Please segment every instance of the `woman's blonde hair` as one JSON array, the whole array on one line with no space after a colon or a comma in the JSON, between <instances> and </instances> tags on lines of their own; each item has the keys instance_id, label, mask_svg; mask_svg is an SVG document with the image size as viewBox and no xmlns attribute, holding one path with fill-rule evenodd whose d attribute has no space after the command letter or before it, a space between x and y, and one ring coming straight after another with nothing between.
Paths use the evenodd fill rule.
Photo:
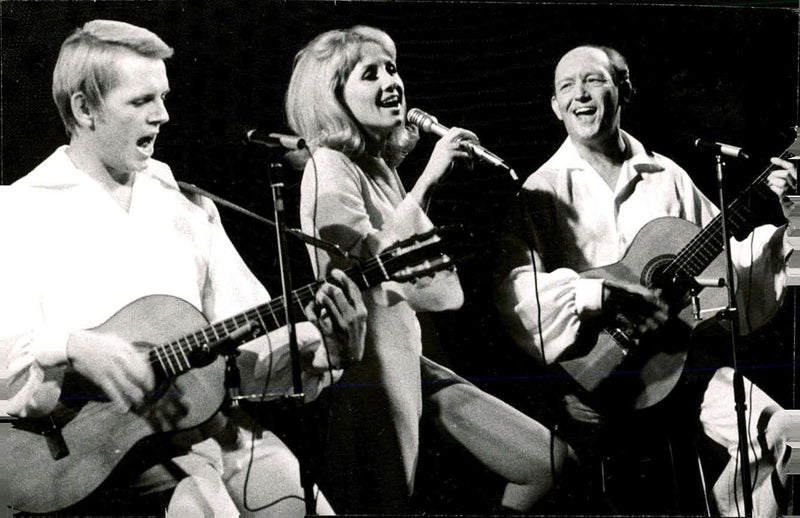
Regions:
<instances>
[{"instance_id":1,"label":"woman's blonde hair","mask_svg":"<svg viewBox=\"0 0 800 518\"><path fill-rule=\"evenodd\" d=\"M378 45L396 62L396 47L392 39L382 30L366 26L355 26L348 29L332 30L319 35L296 55L285 104L288 121L291 128L314 146L325 147L339 151L354 159L364 154L366 149L365 137L360 126L351 114L343 99L343 88L350 74L362 57L363 48L367 45ZM416 145L418 133L415 127L404 123L397 128L382 151L383 158L393 167Z\"/></svg>"}]
</instances>

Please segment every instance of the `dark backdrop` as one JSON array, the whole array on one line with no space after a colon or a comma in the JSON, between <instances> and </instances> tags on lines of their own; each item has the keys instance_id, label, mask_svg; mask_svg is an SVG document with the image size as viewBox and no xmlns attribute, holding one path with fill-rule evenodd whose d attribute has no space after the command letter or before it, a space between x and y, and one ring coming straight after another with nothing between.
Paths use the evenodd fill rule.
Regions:
<instances>
[{"instance_id":1,"label":"dark backdrop","mask_svg":"<svg viewBox=\"0 0 800 518\"><path fill-rule=\"evenodd\" d=\"M30 2L2 1L2 182L7 185L26 173L67 140L50 94L52 70L60 43L76 27L93 18L119 19L152 29L177 51L167 65L172 89L168 102L171 120L161 131L155 157L170 164L179 179L187 180L260 213L271 215L272 206L263 157L253 161L240 142L244 128L255 127L288 133L281 106L294 54L317 33L333 28L367 23L384 29L397 41L399 69L406 84L408 103L436 115L442 123L475 130L484 145L506 159L525 178L555 150L565 135L549 108L554 61L570 47L591 42L614 46L629 58L636 94L623 113L623 127L655 150L681 163L705 193L716 200L713 163L691 147L694 138L705 137L742 146L761 158L745 165L730 163L728 184L735 193L766 167L764 155L780 153L793 139L788 130L798 121L798 16L791 3L745 3L736 7L667 5L487 3L481 2ZM426 320L427 353L452 365L484 387L525 407L526 399L536 399L526 362L519 358L497 322L490 299L490 260L485 254L463 262L459 267L468 296L464 309ZM478 165L473 171L457 170L439 190L429 212L435 223L498 224L517 187L503 173ZM793 406L791 318L794 310L791 296L781 316L758 338L742 345L746 350L770 348L749 371L785 405ZM274 294L279 290L272 232L223 209L227 229L248 263ZM423 167L435 139L426 136L400 169L409 188ZM291 245L296 284L310 279L307 255L301 246ZM290 223L296 223L298 173L287 174Z\"/></svg>"}]
</instances>

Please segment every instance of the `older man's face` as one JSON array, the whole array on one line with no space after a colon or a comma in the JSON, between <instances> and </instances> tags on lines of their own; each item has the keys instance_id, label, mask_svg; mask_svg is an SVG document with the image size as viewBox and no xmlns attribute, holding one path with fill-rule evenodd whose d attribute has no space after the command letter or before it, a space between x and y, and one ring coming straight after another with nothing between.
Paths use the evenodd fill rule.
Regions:
<instances>
[{"instance_id":1,"label":"older man's face","mask_svg":"<svg viewBox=\"0 0 800 518\"><path fill-rule=\"evenodd\" d=\"M588 144L601 141L614 133L619 127L619 90L613 80L609 59L603 51L594 48L580 47L570 51L562 57L556 68L554 83L555 92L551 102L551 107L558 118L563 121L568 134L576 144Z\"/></svg>"}]
</instances>

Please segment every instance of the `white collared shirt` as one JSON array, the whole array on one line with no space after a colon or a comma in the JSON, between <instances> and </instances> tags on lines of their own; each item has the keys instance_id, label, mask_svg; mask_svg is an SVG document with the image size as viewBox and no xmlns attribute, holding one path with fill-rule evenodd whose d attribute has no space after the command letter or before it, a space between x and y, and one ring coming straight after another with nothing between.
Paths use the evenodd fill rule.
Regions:
<instances>
[{"instance_id":1,"label":"white collared shirt","mask_svg":"<svg viewBox=\"0 0 800 518\"><path fill-rule=\"evenodd\" d=\"M136 173L129 211L125 211L93 180L73 164L63 145L29 174L1 192L0 199L0 317L0 347L8 354L9 398L8 413L22 417L48 414L57 404L66 365L66 344L69 331L95 328L135 299L160 293L185 300L212 322L227 318L270 300L269 295L241 258L224 231L216 207L208 199L198 198L195 203L180 192L168 165L151 159L146 169ZM251 367L241 372L243 389L260 392L268 364L273 367L272 387L292 390L285 347L288 342L283 329L244 345L240 363ZM300 345L319 344L319 333L310 323L298 327Z\"/></svg>"},{"instance_id":2,"label":"white collared shirt","mask_svg":"<svg viewBox=\"0 0 800 518\"><path fill-rule=\"evenodd\" d=\"M503 257L498 288L498 306L518 344L535 357L542 359L540 331L543 339L545 361L549 364L574 342L582 314L601 308L602 280L579 278L578 272L619 262L643 225L659 217L677 217L704 228L718 213L718 209L696 187L687 173L670 159L647 151L642 144L627 133L621 132L632 156L623 163L614 191L579 154L569 137L551 158L527 179L523 187L534 238L534 255L538 276L534 277L530 251L522 232L517 232ZM751 327L755 328L774 312L785 291L786 277L784 266L789 250L781 229L768 225L757 228L742 244L732 240L732 253L737 269L741 273L752 263L753 297L748 297ZM746 332L746 321L741 329Z\"/></svg>"}]
</instances>

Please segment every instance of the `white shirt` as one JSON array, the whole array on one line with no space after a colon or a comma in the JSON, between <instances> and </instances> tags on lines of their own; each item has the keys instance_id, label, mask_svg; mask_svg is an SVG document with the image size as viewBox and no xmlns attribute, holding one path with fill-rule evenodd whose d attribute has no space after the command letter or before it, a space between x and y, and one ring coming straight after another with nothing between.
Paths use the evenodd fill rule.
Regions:
<instances>
[{"instance_id":1,"label":"white shirt","mask_svg":"<svg viewBox=\"0 0 800 518\"><path fill-rule=\"evenodd\" d=\"M243 261L223 230L216 207L206 198L193 203L180 192L168 166L152 159L145 170L136 174L129 211L122 209L100 186L71 162L64 145L26 176L3 190L0 200L0 287L0 348L7 349L10 397L8 413L22 417L47 415L57 403L67 362L66 343L70 331L97 327L130 302L147 295L166 294L182 299L201 311L210 322L223 319L268 301L270 296ZM244 389L260 390L269 355L269 342L282 361L273 361L273 387L291 387L285 363L286 332L281 330L244 346L246 363L253 369L242 373ZM317 329L306 322L298 332L300 342L318 342Z\"/></svg>"},{"instance_id":2,"label":"white shirt","mask_svg":"<svg viewBox=\"0 0 800 518\"><path fill-rule=\"evenodd\" d=\"M695 186L686 172L671 160L661 155L648 152L636 139L622 132L632 156L625 161L613 192L597 172L582 158L569 137L545 164L527 179L523 187L535 241L533 249L537 275L533 272L531 252L525 240L525 231L518 231L503 255L498 290L498 305L516 342L536 358L543 359L539 332L544 342L544 360L549 364L574 342L583 313L601 308L602 280L579 278L578 272L614 263L622 259L631 242L644 225L656 218L667 216L685 219L703 228L718 214L718 210ZM791 251L782 228L766 225L758 228L741 243L732 239L732 255L740 280L752 264L752 284L749 298L739 289L739 307L749 311L749 322L753 329L764 322L775 310L782 299L786 286L785 261ZM745 333L748 321L743 320L742 329Z\"/></svg>"}]
</instances>

